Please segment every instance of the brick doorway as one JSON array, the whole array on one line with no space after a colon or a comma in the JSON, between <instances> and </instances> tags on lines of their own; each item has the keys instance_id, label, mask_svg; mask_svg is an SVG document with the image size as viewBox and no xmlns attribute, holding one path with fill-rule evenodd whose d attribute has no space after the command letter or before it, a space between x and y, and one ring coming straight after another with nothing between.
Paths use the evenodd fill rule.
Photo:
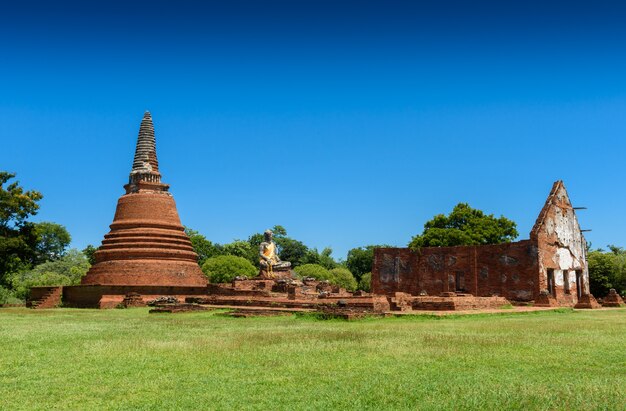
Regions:
<instances>
[{"instance_id":1,"label":"brick doorway","mask_svg":"<svg viewBox=\"0 0 626 411\"><path fill-rule=\"evenodd\" d=\"M557 297L556 296L555 284L554 269L549 268L551 269L547 269L547 281L548 291L553 297Z\"/></svg>"},{"instance_id":2,"label":"brick doorway","mask_svg":"<svg viewBox=\"0 0 626 411\"><path fill-rule=\"evenodd\" d=\"M464 292L466 291L465 284L465 279L464 272L460 271L457 271L455 277L455 291L458 292Z\"/></svg>"},{"instance_id":3,"label":"brick doorway","mask_svg":"<svg viewBox=\"0 0 626 411\"><path fill-rule=\"evenodd\" d=\"M583 289L582 276L582 271L580 270L576 270L576 285L577 293L576 291L577 297L579 300L582 296L583 292L582 287Z\"/></svg>"}]
</instances>

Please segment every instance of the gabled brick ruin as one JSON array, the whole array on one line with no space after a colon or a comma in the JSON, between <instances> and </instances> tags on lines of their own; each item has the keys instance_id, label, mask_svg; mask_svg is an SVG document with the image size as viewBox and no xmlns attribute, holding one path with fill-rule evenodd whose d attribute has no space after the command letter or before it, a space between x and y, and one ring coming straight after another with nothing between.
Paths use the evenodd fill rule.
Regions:
<instances>
[{"instance_id":1,"label":"gabled brick ruin","mask_svg":"<svg viewBox=\"0 0 626 411\"><path fill-rule=\"evenodd\" d=\"M416 296L452 296L456 294L470 294L476 297L502 296L511 301L549 301L551 305L572 306L594 298L589 293L589 278L586 260L586 243L567 192L562 181L556 181L527 240L493 245L445 247L426 247L416 250L405 248L376 248L372 276L372 291L377 294L392 295L398 291Z\"/></svg>"}]
</instances>

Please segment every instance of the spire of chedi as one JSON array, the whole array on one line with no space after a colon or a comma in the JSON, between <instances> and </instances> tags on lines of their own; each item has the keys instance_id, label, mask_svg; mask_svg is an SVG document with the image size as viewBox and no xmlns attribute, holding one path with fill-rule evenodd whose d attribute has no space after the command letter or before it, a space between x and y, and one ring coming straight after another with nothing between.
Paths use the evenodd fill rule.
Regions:
<instances>
[{"instance_id":1,"label":"spire of chedi","mask_svg":"<svg viewBox=\"0 0 626 411\"><path fill-rule=\"evenodd\" d=\"M169 186L162 183L158 167L154 129L150 113L146 111L140 126L136 149L128 184L124 186L127 193L119 198L113 222L100 247L94 255L96 261L82 281L81 284L118 285L200 286L207 285L207 280L197 264L197 255L194 251L181 223L174 200L168 190Z\"/></svg>"},{"instance_id":2,"label":"spire of chedi","mask_svg":"<svg viewBox=\"0 0 626 411\"><path fill-rule=\"evenodd\" d=\"M128 185L125 186L126 193L137 192L143 189L162 191L167 191L169 186L161 183L161 175L159 171L156 150L156 142L153 123L150 112L146 111L141 123L133 162Z\"/></svg>"}]
</instances>

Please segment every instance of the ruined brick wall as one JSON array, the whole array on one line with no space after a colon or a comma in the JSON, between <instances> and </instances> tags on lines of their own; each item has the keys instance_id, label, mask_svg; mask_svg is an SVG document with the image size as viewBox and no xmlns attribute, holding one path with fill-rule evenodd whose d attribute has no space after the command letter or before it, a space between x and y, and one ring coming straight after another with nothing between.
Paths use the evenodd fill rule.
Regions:
<instances>
[{"instance_id":1,"label":"ruined brick wall","mask_svg":"<svg viewBox=\"0 0 626 411\"><path fill-rule=\"evenodd\" d=\"M562 181L556 181L531 232L530 239L513 243L496 245L422 248L419 252L403 248L376 248L372 274L372 289L374 293L389 294L404 292L416 295L423 293L438 295L443 292L463 291L478 296L500 295L510 300L527 301L537 299L541 290L549 290L560 305L574 306L583 295L589 294L589 279L586 258L586 244L573 208Z\"/></svg>"},{"instance_id":2,"label":"ruined brick wall","mask_svg":"<svg viewBox=\"0 0 626 411\"><path fill-rule=\"evenodd\" d=\"M538 244L539 259L540 289L550 291L560 305L572 305L576 303L581 295L589 293L589 278L586 260L586 243L570 200L562 181L555 182L548 198L531 232L531 239Z\"/></svg>"},{"instance_id":3,"label":"ruined brick wall","mask_svg":"<svg viewBox=\"0 0 626 411\"><path fill-rule=\"evenodd\" d=\"M405 248L376 248L372 273L372 292L389 295L399 291L417 295L424 293L437 296L443 292L464 292L479 296L499 295L511 300L526 301L532 300L539 290L538 281L537 247L529 240L512 243L480 246L430 247L415 251Z\"/></svg>"}]
</instances>

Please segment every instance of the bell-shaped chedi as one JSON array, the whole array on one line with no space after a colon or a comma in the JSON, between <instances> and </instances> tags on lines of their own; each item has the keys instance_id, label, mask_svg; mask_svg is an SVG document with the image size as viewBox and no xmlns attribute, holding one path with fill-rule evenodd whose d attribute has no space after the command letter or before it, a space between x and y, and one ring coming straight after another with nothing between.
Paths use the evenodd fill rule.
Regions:
<instances>
[{"instance_id":1,"label":"bell-shaped chedi","mask_svg":"<svg viewBox=\"0 0 626 411\"><path fill-rule=\"evenodd\" d=\"M173 197L168 191L169 186L161 182L156 153L154 129L150 113L146 112L141 123L134 160L128 183L125 187L126 193L118 201L114 220L100 247L94 255L96 261L82 281L82 285L149 285L172 286L206 286L207 281L197 263L197 255L194 251L181 223Z\"/></svg>"}]
</instances>

